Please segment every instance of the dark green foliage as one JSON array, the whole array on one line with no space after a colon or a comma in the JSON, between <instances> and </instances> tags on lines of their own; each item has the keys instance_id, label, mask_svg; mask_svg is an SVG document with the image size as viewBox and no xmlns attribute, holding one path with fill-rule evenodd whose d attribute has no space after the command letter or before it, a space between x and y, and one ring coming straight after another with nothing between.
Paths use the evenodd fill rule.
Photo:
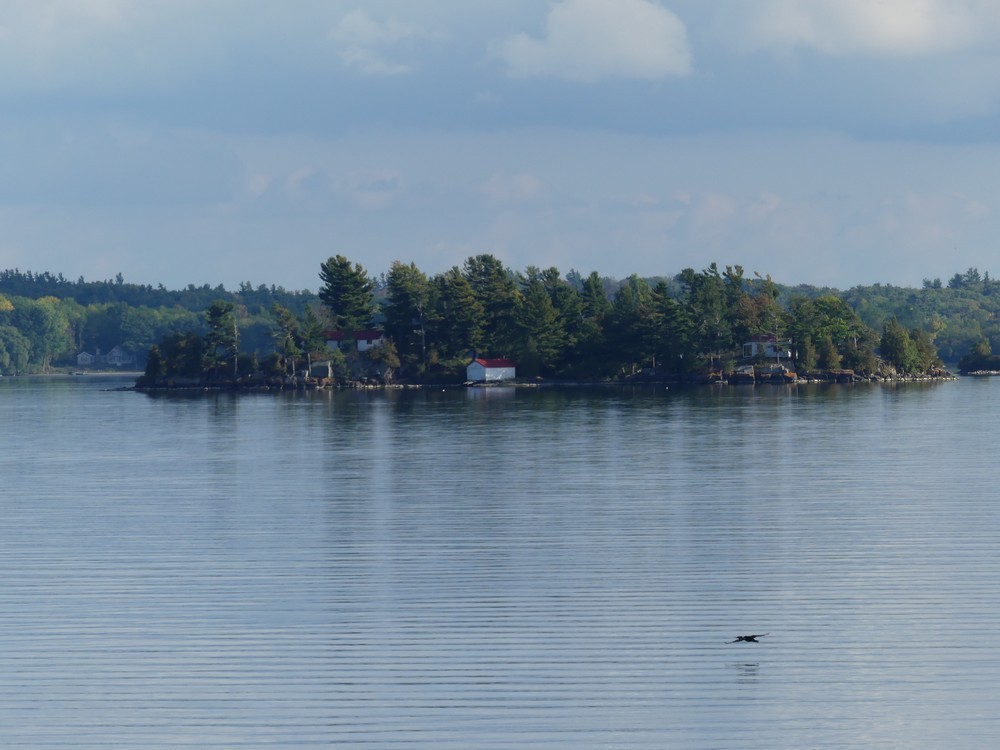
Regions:
<instances>
[{"instance_id":1,"label":"dark green foliage","mask_svg":"<svg viewBox=\"0 0 1000 750\"><path fill-rule=\"evenodd\" d=\"M517 327L515 356L525 378L543 375L550 376L556 372L563 351L569 344L562 314L555 306L552 296L555 290L550 291L541 272L536 267L528 267L515 310L515 319Z\"/></svg>"},{"instance_id":2,"label":"dark green foliage","mask_svg":"<svg viewBox=\"0 0 1000 750\"><path fill-rule=\"evenodd\" d=\"M1000 371L1000 356L993 354L991 346L987 339L982 338L973 346L969 352L960 359L958 364L961 372L965 373L981 371Z\"/></svg>"},{"instance_id":3,"label":"dark green foliage","mask_svg":"<svg viewBox=\"0 0 1000 750\"><path fill-rule=\"evenodd\" d=\"M165 377L180 377L197 381L202 376L205 350L204 340L195 332L169 334L164 337L159 346L162 363L162 371Z\"/></svg>"},{"instance_id":4,"label":"dark green foliage","mask_svg":"<svg viewBox=\"0 0 1000 750\"><path fill-rule=\"evenodd\" d=\"M880 352L883 358L897 369L907 373L914 373L919 371L920 358L916 347L908 331L893 317L884 324L880 346Z\"/></svg>"},{"instance_id":5,"label":"dark green foliage","mask_svg":"<svg viewBox=\"0 0 1000 750\"><path fill-rule=\"evenodd\" d=\"M788 329L793 341L798 343L799 363L802 370L810 370L815 368L838 369L842 367L873 373L877 368L873 350L877 344L875 332L862 322L858 316L844 301L833 295L827 294L813 298L794 296L790 302Z\"/></svg>"},{"instance_id":6,"label":"dark green foliage","mask_svg":"<svg viewBox=\"0 0 1000 750\"><path fill-rule=\"evenodd\" d=\"M413 375L423 374L427 365L427 330L429 306L431 297L431 282L412 262L408 265L395 261L386 277L387 303L384 308L386 334L395 344L402 367Z\"/></svg>"},{"instance_id":7,"label":"dark green foliage","mask_svg":"<svg viewBox=\"0 0 1000 750\"><path fill-rule=\"evenodd\" d=\"M143 374L137 381L136 385L140 387L154 387L162 381L167 374L166 363L160 351L160 347L154 344L149 350L147 357L145 370Z\"/></svg>"},{"instance_id":8,"label":"dark green foliage","mask_svg":"<svg viewBox=\"0 0 1000 750\"><path fill-rule=\"evenodd\" d=\"M756 334L774 335L794 350L797 369L841 367L874 373L879 367L876 351L905 372L926 371L969 352L980 340L1000 347L1000 283L974 268L947 281L926 281L920 290L877 285L841 291L801 285L789 288L737 265L684 270L674 278L633 276L620 281L573 270L563 279L555 268L512 271L493 255L482 254L430 279L413 264L394 263L389 272L371 280L361 266L337 255L321 265L322 307L319 296L242 283L236 293L207 285L176 291L128 284L120 276L108 282L71 282L58 275L0 272L0 371L40 371L55 364L72 365L78 352L105 353L117 345L141 356L160 340L150 374L214 373L222 380L251 373L255 354L261 371L299 372L316 356L328 357L322 330L336 328L349 332L371 325L380 311L391 347L366 358L382 360L399 378L421 380L462 379L469 355L514 357L523 376L589 379L637 375L680 375L734 364L742 356L742 344ZM358 373L358 352L348 349L345 360Z\"/></svg>"},{"instance_id":9,"label":"dark green foliage","mask_svg":"<svg viewBox=\"0 0 1000 750\"><path fill-rule=\"evenodd\" d=\"M338 254L321 264L320 277L323 283L319 292L319 297L329 310L334 330L350 333L370 326L375 314L374 291L375 285L363 267L357 263L352 264L348 259Z\"/></svg>"},{"instance_id":10,"label":"dark green foliage","mask_svg":"<svg viewBox=\"0 0 1000 750\"><path fill-rule=\"evenodd\" d=\"M445 360L465 356L468 351L479 351L483 345L483 330L485 322L485 312L468 279L455 267L432 280L432 310L428 316L427 324L429 333L428 345L431 349L429 359Z\"/></svg>"},{"instance_id":11,"label":"dark green foliage","mask_svg":"<svg viewBox=\"0 0 1000 750\"><path fill-rule=\"evenodd\" d=\"M0 270L0 294L30 298L53 297L61 299L72 299L82 306L123 303L130 307L167 308L178 308L192 312L202 311L220 296L231 296L234 303L238 301L252 309L267 308L277 302L298 311L317 297L310 291L288 291L281 287L260 285L254 289L248 281L240 285L239 291L230 293L220 285L213 287L207 284L200 286L189 284L185 290L169 290L161 285L156 287L125 282L120 273L114 280L86 282L82 277L75 281L68 280L61 274L22 272L17 269Z\"/></svg>"},{"instance_id":12,"label":"dark green foliage","mask_svg":"<svg viewBox=\"0 0 1000 750\"><path fill-rule=\"evenodd\" d=\"M30 360L31 342L18 329L10 325L0 325L0 372L7 374L19 374L27 370Z\"/></svg>"},{"instance_id":13,"label":"dark green foliage","mask_svg":"<svg viewBox=\"0 0 1000 750\"><path fill-rule=\"evenodd\" d=\"M238 329L233 304L223 300L216 300L208 309L205 314L208 331L205 336L205 352L207 365L214 369L217 377L221 376L224 368L229 367L234 380L237 376L238 336Z\"/></svg>"},{"instance_id":14,"label":"dark green foliage","mask_svg":"<svg viewBox=\"0 0 1000 750\"><path fill-rule=\"evenodd\" d=\"M49 297L45 297L35 300L21 298L11 298L13 309L7 313L11 325L19 331L30 343L29 352L30 360L38 365L43 372L47 371L54 360L71 348L72 342L68 317L59 300Z\"/></svg>"},{"instance_id":15,"label":"dark green foliage","mask_svg":"<svg viewBox=\"0 0 1000 750\"><path fill-rule=\"evenodd\" d=\"M483 311L480 346L488 356L509 356L513 352L518 334L516 313L518 304L518 292L513 275L495 256L485 254L467 258L463 270L463 274L472 290L473 294Z\"/></svg>"}]
</instances>

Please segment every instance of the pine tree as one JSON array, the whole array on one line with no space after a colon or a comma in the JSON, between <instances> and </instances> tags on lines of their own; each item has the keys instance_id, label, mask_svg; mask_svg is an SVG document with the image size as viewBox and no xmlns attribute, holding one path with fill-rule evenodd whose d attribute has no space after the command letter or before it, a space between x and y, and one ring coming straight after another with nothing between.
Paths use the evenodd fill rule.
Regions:
<instances>
[{"instance_id":1,"label":"pine tree","mask_svg":"<svg viewBox=\"0 0 1000 750\"><path fill-rule=\"evenodd\" d=\"M518 292L512 275L498 259L488 253L468 258L465 263L463 272L484 311L483 345L491 356L500 356L509 355L514 347L517 336L515 311L518 303Z\"/></svg>"},{"instance_id":2,"label":"pine tree","mask_svg":"<svg viewBox=\"0 0 1000 750\"><path fill-rule=\"evenodd\" d=\"M427 316L429 309L431 286L426 276L411 262L408 266L396 260L392 266L386 278L389 305L385 309L385 322L386 332L395 343L401 360L416 369L425 367L427 362L426 352Z\"/></svg>"},{"instance_id":3,"label":"pine tree","mask_svg":"<svg viewBox=\"0 0 1000 750\"><path fill-rule=\"evenodd\" d=\"M205 352L210 365L218 371L224 364L231 362L234 379L236 375L238 348L238 331L233 303L223 300L215 300L205 314L208 331L205 336Z\"/></svg>"},{"instance_id":4,"label":"pine tree","mask_svg":"<svg viewBox=\"0 0 1000 750\"><path fill-rule=\"evenodd\" d=\"M341 254L328 259L325 263L321 264L320 277L323 283L319 291L319 298L329 309L335 330L350 333L370 326L375 312L374 296L374 284L363 267L357 263L353 264Z\"/></svg>"},{"instance_id":5,"label":"pine tree","mask_svg":"<svg viewBox=\"0 0 1000 750\"><path fill-rule=\"evenodd\" d=\"M565 330L540 273L537 268L529 267L518 302L516 313L519 345L516 355L524 375L551 374L565 341Z\"/></svg>"},{"instance_id":6,"label":"pine tree","mask_svg":"<svg viewBox=\"0 0 1000 750\"><path fill-rule=\"evenodd\" d=\"M432 283L433 297L432 313L428 321L429 343L445 359L464 356L470 350L478 352L482 345L485 312L472 287L459 268L454 267L448 271L434 278Z\"/></svg>"}]
</instances>

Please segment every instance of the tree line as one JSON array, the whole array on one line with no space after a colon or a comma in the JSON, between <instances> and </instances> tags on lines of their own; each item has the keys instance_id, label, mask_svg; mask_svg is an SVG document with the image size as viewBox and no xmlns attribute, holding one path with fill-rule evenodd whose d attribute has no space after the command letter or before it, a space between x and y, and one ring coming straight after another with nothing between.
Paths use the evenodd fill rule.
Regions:
<instances>
[{"instance_id":1,"label":"tree line","mask_svg":"<svg viewBox=\"0 0 1000 750\"><path fill-rule=\"evenodd\" d=\"M797 368L804 370L845 368L872 373L885 365L911 374L941 366L933 341L933 332L918 326L906 328L894 317L885 319L879 331L868 324L841 298L831 293L789 295L783 302L781 288L769 276L747 275L739 264L721 269L714 262L700 272L687 268L671 279L651 282L634 275L624 280L612 295L596 271L585 277L573 271L564 278L556 268L511 271L491 254L469 257L463 265L430 277L412 263L395 262L383 279L381 300L376 298L376 285L362 266L338 255L322 264L320 298L329 310L335 326L344 331L381 323L388 338L389 354L382 356L397 365L402 377L413 380L461 377L471 354L513 359L521 377L596 379L631 377L639 373L686 376L713 371L727 372L743 359L743 344L760 334L791 344Z\"/></svg>"},{"instance_id":2,"label":"tree line","mask_svg":"<svg viewBox=\"0 0 1000 750\"><path fill-rule=\"evenodd\" d=\"M243 283L232 293L219 286L189 286L183 291L126 283L120 273L114 280L97 282L69 281L60 274L23 272L13 269L0 272L0 375L48 371L53 365L72 366L79 352L106 353L117 345L135 356L141 368L151 346L168 335L193 331L200 335L206 332L204 312L219 298L231 302L239 319L242 341L253 350L265 351L271 347L275 304L301 314L319 300L314 292L291 292L279 287Z\"/></svg>"},{"instance_id":3,"label":"tree line","mask_svg":"<svg viewBox=\"0 0 1000 750\"><path fill-rule=\"evenodd\" d=\"M102 282L71 281L46 273L0 271L0 372L38 372L57 364L72 364L78 351L108 350L116 344L145 358L156 344L157 371L203 376L244 377L250 372L291 373L328 354L324 332L337 331L348 340L358 330L375 326L385 332L386 344L364 359L349 348L332 358L338 372L347 378L363 359L380 374L417 382L462 378L470 355L512 358L522 377L602 379L654 374L688 375L726 370L741 361L743 344L756 334L767 334L791 345L798 371L845 368L869 373L886 365L911 374L939 366L939 352L952 362L977 347L1000 345L1000 283L972 268L946 282L925 280L922 290L876 285L848 290L784 285L738 266L689 268L669 277L615 279L533 266L514 272L493 255L481 254L436 275L427 275L413 263L396 262L377 277L341 254L320 264L318 294L245 283L233 291L207 285L174 291L126 283L121 276ZM223 329L232 330L236 342L226 342Z\"/></svg>"}]
</instances>

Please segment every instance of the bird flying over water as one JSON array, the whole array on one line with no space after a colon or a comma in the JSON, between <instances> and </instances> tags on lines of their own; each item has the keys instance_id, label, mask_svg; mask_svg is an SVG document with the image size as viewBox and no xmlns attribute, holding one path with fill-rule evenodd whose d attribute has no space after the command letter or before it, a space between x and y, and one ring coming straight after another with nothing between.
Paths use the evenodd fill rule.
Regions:
<instances>
[{"instance_id":1,"label":"bird flying over water","mask_svg":"<svg viewBox=\"0 0 1000 750\"><path fill-rule=\"evenodd\" d=\"M757 634L745 635L737 636L733 641L727 642L730 643L744 642L751 643L756 643L760 642L757 639L765 636L770 634L767 633L763 634Z\"/></svg>"}]
</instances>

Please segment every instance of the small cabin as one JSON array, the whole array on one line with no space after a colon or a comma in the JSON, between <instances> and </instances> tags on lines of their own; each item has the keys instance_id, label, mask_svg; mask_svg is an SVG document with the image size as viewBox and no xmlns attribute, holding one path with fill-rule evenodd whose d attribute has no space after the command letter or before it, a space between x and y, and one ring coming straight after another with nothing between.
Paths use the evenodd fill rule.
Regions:
<instances>
[{"instance_id":1,"label":"small cabin","mask_svg":"<svg viewBox=\"0 0 1000 750\"><path fill-rule=\"evenodd\" d=\"M324 334L328 347L335 349L341 349L342 345L345 340L355 340L358 352L364 352L381 346L384 342L384 332L376 329L365 329L352 332L348 334L342 331L329 331Z\"/></svg>"},{"instance_id":2,"label":"small cabin","mask_svg":"<svg viewBox=\"0 0 1000 750\"><path fill-rule=\"evenodd\" d=\"M120 346L116 345L105 355L101 358L103 362L115 367L122 367L128 365L135 365L135 356L127 352Z\"/></svg>"},{"instance_id":3,"label":"small cabin","mask_svg":"<svg viewBox=\"0 0 1000 750\"><path fill-rule=\"evenodd\" d=\"M751 336L749 341L743 344L743 357L748 358L764 357L769 358L791 358L790 341L780 341L774 334L758 334Z\"/></svg>"},{"instance_id":4,"label":"small cabin","mask_svg":"<svg viewBox=\"0 0 1000 750\"><path fill-rule=\"evenodd\" d=\"M516 366L512 361L502 358L475 358L467 367L467 380L471 382L498 382L516 379Z\"/></svg>"}]
</instances>

